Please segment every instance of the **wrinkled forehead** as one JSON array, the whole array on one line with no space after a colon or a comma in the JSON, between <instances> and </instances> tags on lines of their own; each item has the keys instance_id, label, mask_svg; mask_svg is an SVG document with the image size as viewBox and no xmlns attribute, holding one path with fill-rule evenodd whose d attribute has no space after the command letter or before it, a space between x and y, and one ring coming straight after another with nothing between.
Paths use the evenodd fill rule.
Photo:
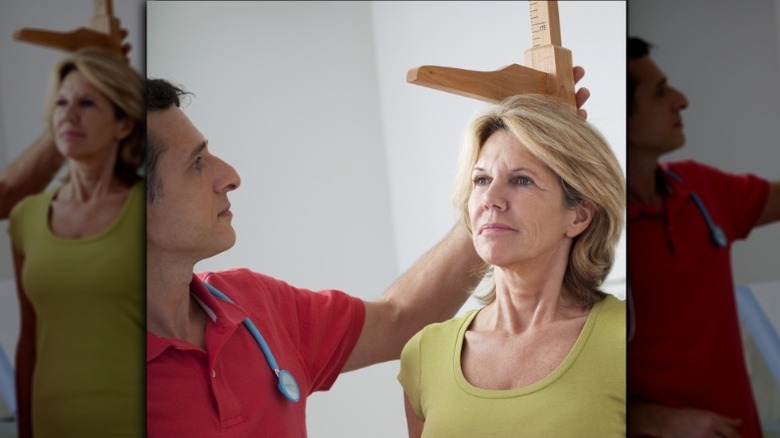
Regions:
<instances>
[{"instance_id":1,"label":"wrinkled forehead","mask_svg":"<svg viewBox=\"0 0 780 438\"><path fill-rule=\"evenodd\" d=\"M652 89L665 80L665 74L661 70L649 56L644 56L640 58L630 60L628 64L629 73L634 84L636 90L650 90Z\"/></svg>"},{"instance_id":2,"label":"wrinkled forehead","mask_svg":"<svg viewBox=\"0 0 780 438\"><path fill-rule=\"evenodd\" d=\"M488 138L480 149L474 167L476 169L491 169L496 170L508 168L516 169L521 168L535 171L541 173L554 173L544 162L537 157L529 147L510 133L505 130L501 130L494 133Z\"/></svg>"},{"instance_id":3,"label":"wrinkled forehead","mask_svg":"<svg viewBox=\"0 0 780 438\"><path fill-rule=\"evenodd\" d=\"M187 154L190 146L199 144L205 141L204 137L187 116L180 108L173 106L163 110L151 111L147 113L147 133L151 141L157 142L164 149L164 153L176 155L181 154Z\"/></svg>"},{"instance_id":4,"label":"wrinkled forehead","mask_svg":"<svg viewBox=\"0 0 780 438\"><path fill-rule=\"evenodd\" d=\"M62 76L59 82L59 89L78 86L81 87L85 87L96 88L87 78L87 77L78 70L74 68Z\"/></svg>"},{"instance_id":5,"label":"wrinkled forehead","mask_svg":"<svg viewBox=\"0 0 780 438\"><path fill-rule=\"evenodd\" d=\"M88 77L79 71L74 69L67 73L59 82L55 90L54 95L59 97L88 95L90 97L103 100L109 100L109 98L102 92L100 88L93 83Z\"/></svg>"}]
</instances>

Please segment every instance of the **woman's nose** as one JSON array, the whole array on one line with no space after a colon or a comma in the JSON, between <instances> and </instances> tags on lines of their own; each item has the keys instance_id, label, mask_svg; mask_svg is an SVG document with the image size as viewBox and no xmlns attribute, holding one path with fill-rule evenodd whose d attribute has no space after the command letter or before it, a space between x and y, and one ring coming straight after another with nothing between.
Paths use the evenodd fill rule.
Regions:
<instances>
[{"instance_id":1,"label":"woman's nose","mask_svg":"<svg viewBox=\"0 0 780 438\"><path fill-rule=\"evenodd\" d=\"M69 103L62 106L59 112L59 121L63 121L65 120L73 122L78 120L78 109L76 105Z\"/></svg>"},{"instance_id":2,"label":"woman's nose","mask_svg":"<svg viewBox=\"0 0 780 438\"><path fill-rule=\"evenodd\" d=\"M483 208L488 209L496 209L500 211L506 210L507 203L505 198L502 193L501 189L493 183L488 187L485 190L482 195L482 204Z\"/></svg>"}]
</instances>

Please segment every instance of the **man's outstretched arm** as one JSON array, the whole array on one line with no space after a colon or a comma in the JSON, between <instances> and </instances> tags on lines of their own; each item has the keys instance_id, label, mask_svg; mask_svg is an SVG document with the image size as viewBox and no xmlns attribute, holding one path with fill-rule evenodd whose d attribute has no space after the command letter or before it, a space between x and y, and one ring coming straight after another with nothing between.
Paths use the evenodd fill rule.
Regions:
<instances>
[{"instance_id":1,"label":"man's outstretched arm","mask_svg":"<svg viewBox=\"0 0 780 438\"><path fill-rule=\"evenodd\" d=\"M761 215L760 215L756 225L758 226L776 222L780 222L780 180L771 182L770 183L769 195L766 203Z\"/></svg>"},{"instance_id":2,"label":"man's outstretched arm","mask_svg":"<svg viewBox=\"0 0 780 438\"><path fill-rule=\"evenodd\" d=\"M667 438L706 437L712 436L725 437L739 437L738 428L741 423L739 419L729 418L710 411L688 408L675 408L655 403L634 401L629 403L628 430L628 437L660 437Z\"/></svg>"},{"instance_id":3,"label":"man's outstretched arm","mask_svg":"<svg viewBox=\"0 0 780 438\"><path fill-rule=\"evenodd\" d=\"M464 225L459 222L440 242L422 256L411 268L395 281L378 300L367 302L365 322L358 341L342 371L350 371L370 365L399 358L403 346L414 334L428 324L451 318L462 306L481 278L479 274L483 263L476 253L471 238Z\"/></svg>"}]
</instances>

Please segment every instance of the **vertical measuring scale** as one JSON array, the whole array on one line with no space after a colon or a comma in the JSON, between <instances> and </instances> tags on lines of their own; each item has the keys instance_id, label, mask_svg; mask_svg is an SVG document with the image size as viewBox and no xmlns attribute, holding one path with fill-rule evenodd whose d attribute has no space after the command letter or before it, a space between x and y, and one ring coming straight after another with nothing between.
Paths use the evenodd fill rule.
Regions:
<instances>
[{"instance_id":1,"label":"vertical measuring scale","mask_svg":"<svg viewBox=\"0 0 780 438\"><path fill-rule=\"evenodd\" d=\"M530 14L532 47L525 51L525 65L549 74L547 87L548 93L560 97L576 108L574 89L573 66L571 52L561 46L561 36L557 1L529 1L529 10Z\"/></svg>"},{"instance_id":2,"label":"vertical measuring scale","mask_svg":"<svg viewBox=\"0 0 780 438\"><path fill-rule=\"evenodd\" d=\"M529 1L531 28L532 46L535 47L549 44L561 46L561 40L559 18L557 2L539 1Z\"/></svg>"}]
</instances>

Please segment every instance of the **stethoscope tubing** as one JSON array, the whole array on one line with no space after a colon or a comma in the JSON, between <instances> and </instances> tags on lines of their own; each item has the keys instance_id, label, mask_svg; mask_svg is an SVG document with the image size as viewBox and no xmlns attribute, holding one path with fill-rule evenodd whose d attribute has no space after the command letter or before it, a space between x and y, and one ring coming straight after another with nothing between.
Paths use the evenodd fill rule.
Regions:
<instances>
[{"instance_id":1,"label":"stethoscope tubing","mask_svg":"<svg viewBox=\"0 0 780 438\"><path fill-rule=\"evenodd\" d=\"M294 402L298 402L300 395L297 383L291 373L288 371L280 369L270 348L262 335L250 318L246 317L242 322L254 339L260 348L269 366L277 377L279 389L286 398ZM208 283L203 282L211 294L218 298L231 304L235 304L229 297Z\"/></svg>"}]
</instances>

